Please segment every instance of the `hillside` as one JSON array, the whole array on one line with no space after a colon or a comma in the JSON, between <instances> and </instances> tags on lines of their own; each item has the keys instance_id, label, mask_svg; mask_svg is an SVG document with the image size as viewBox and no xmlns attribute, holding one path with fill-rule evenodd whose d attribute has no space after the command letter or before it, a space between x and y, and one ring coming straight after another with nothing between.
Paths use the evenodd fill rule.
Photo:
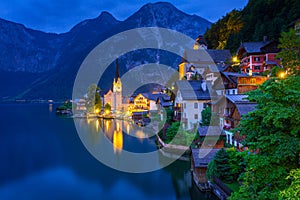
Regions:
<instances>
[{"instance_id":1,"label":"hillside","mask_svg":"<svg viewBox=\"0 0 300 200\"><path fill-rule=\"evenodd\" d=\"M300 4L299 0L249 0L249 1L245 8L240 11L234 10L219 20L211 26L211 28L204 34L210 48L230 49L232 53L235 53L240 44L241 41L261 41L265 35L270 40L278 40L282 31L286 31L292 27L294 21L300 18Z\"/></svg>"}]
</instances>

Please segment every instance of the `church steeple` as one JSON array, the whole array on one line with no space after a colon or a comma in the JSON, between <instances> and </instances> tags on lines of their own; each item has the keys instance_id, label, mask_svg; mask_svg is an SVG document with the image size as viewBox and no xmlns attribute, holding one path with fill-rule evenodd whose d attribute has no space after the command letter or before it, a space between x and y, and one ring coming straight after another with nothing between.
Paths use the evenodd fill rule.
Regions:
<instances>
[{"instance_id":1,"label":"church steeple","mask_svg":"<svg viewBox=\"0 0 300 200\"><path fill-rule=\"evenodd\" d=\"M117 92L121 93L122 91L122 85L120 76L119 72L118 59L116 59L116 72L113 84L113 92Z\"/></svg>"},{"instance_id":2,"label":"church steeple","mask_svg":"<svg viewBox=\"0 0 300 200\"><path fill-rule=\"evenodd\" d=\"M116 71L115 78L115 82L117 82L120 77L119 70L118 61L118 57L115 62L116 64Z\"/></svg>"}]
</instances>

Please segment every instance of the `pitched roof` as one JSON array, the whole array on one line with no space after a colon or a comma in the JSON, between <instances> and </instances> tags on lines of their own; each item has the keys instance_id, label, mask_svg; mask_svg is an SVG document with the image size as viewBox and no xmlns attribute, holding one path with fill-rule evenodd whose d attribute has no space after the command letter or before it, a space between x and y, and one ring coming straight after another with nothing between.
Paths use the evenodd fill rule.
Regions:
<instances>
[{"instance_id":1,"label":"pitched roof","mask_svg":"<svg viewBox=\"0 0 300 200\"><path fill-rule=\"evenodd\" d=\"M207 167L208 163L214 159L215 155L219 149L206 149L202 148L200 149L192 149L192 155L194 162L195 167Z\"/></svg>"},{"instance_id":2,"label":"pitched roof","mask_svg":"<svg viewBox=\"0 0 300 200\"><path fill-rule=\"evenodd\" d=\"M247 103L250 101L246 98L248 98L248 95L238 94L234 94L236 95L225 95L227 99L233 103Z\"/></svg>"},{"instance_id":3,"label":"pitched roof","mask_svg":"<svg viewBox=\"0 0 300 200\"><path fill-rule=\"evenodd\" d=\"M209 100L211 99L210 94L207 88L206 89L204 92L201 86L202 82L200 81L177 81L176 84L178 88L178 90L181 94L183 100Z\"/></svg>"},{"instance_id":4,"label":"pitched roof","mask_svg":"<svg viewBox=\"0 0 300 200\"><path fill-rule=\"evenodd\" d=\"M219 136L224 134L220 127L218 126L199 126L198 128L198 132L199 136L203 136L201 137L208 136Z\"/></svg>"},{"instance_id":5,"label":"pitched roof","mask_svg":"<svg viewBox=\"0 0 300 200\"><path fill-rule=\"evenodd\" d=\"M235 84L237 84L237 77L246 77L249 75L235 72L221 72L221 74L225 76L229 81Z\"/></svg>"},{"instance_id":6,"label":"pitched roof","mask_svg":"<svg viewBox=\"0 0 300 200\"><path fill-rule=\"evenodd\" d=\"M183 61L191 62L190 63L206 65L211 65L215 64L222 63L226 62L227 60L231 60L231 55L229 50L223 50L205 49L207 50L201 49L196 50L192 49L188 49L184 51Z\"/></svg>"},{"instance_id":7,"label":"pitched roof","mask_svg":"<svg viewBox=\"0 0 300 200\"><path fill-rule=\"evenodd\" d=\"M160 104L160 105L164 107L167 107L172 106L172 102L170 96L166 95L162 96L159 96L156 101L156 105L158 103L158 99Z\"/></svg>"},{"instance_id":8,"label":"pitched roof","mask_svg":"<svg viewBox=\"0 0 300 200\"><path fill-rule=\"evenodd\" d=\"M184 53L184 60L191 63L195 64L199 63L200 64L213 64L213 61L210 55L207 51L208 50L200 49L196 50L192 49L186 49Z\"/></svg>"},{"instance_id":9,"label":"pitched roof","mask_svg":"<svg viewBox=\"0 0 300 200\"><path fill-rule=\"evenodd\" d=\"M257 105L256 103L252 103L248 102L249 103L237 103L236 106L238 110L238 111L240 114L242 116L249 113L250 112L255 110Z\"/></svg>"},{"instance_id":10,"label":"pitched roof","mask_svg":"<svg viewBox=\"0 0 300 200\"><path fill-rule=\"evenodd\" d=\"M116 83L119 77L120 79L119 69L118 60L117 58L115 62L116 66L116 72L115 77L115 81Z\"/></svg>"},{"instance_id":11,"label":"pitched roof","mask_svg":"<svg viewBox=\"0 0 300 200\"><path fill-rule=\"evenodd\" d=\"M215 63L223 63L229 60L231 60L231 54L229 50L221 50L207 49L207 51Z\"/></svg>"},{"instance_id":12,"label":"pitched roof","mask_svg":"<svg viewBox=\"0 0 300 200\"><path fill-rule=\"evenodd\" d=\"M246 42L242 43L239 49L244 48L247 53L259 53L261 52L261 48L262 48L267 45L271 43L273 41L261 41L259 42Z\"/></svg>"},{"instance_id":13,"label":"pitched roof","mask_svg":"<svg viewBox=\"0 0 300 200\"><path fill-rule=\"evenodd\" d=\"M168 95L160 93L155 94L149 93L141 93L141 95L142 95L146 98L150 100L156 101L157 99L161 97L162 98L166 100L169 99L170 101L170 97Z\"/></svg>"}]
</instances>

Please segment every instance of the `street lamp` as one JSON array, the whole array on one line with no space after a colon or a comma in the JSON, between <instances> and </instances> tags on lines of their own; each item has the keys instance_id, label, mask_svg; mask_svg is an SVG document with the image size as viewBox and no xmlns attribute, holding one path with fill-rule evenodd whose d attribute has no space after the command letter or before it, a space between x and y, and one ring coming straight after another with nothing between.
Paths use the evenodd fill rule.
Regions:
<instances>
[{"instance_id":1,"label":"street lamp","mask_svg":"<svg viewBox=\"0 0 300 200\"><path fill-rule=\"evenodd\" d=\"M285 72L280 72L278 76L280 76L278 77L282 79L285 78L286 74Z\"/></svg>"},{"instance_id":2,"label":"street lamp","mask_svg":"<svg viewBox=\"0 0 300 200\"><path fill-rule=\"evenodd\" d=\"M238 61L237 55L236 57L235 55L232 59L233 63L237 63Z\"/></svg>"}]
</instances>

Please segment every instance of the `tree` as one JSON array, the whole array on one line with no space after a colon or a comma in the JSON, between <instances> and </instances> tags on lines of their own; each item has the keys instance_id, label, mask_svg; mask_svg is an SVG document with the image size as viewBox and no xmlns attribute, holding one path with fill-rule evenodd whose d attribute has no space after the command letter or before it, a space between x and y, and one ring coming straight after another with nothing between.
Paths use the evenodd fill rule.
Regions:
<instances>
[{"instance_id":1,"label":"tree","mask_svg":"<svg viewBox=\"0 0 300 200\"><path fill-rule=\"evenodd\" d=\"M205 37L208 42L209 47L215 49L224 49L228 43L227 41L230 35L239 32L243 25L243 24L241 16L241 12L236 10L234 10L230 12L216 23L212 25L210 29L206 30Z\"/></svg>"},{"instance_id":2,"label":"tree","mask_svg":"<svg viewBox=\"0 0 300 200\"><path fill-rule=\"evenodd\" d=\"M166 134L166 138L165 142L167 143L171 143L176 145L180 145L189 146L192 142L195 137L195 134L188 133L188 132L181 127L180 122L175 122L171 124L171 125L167 130Z\"/></svg>"},{"instance_id":3,"label":"tree","mask_svg":"<svg viewBox=\"0 0 300 200\"><path fill-rule=\"evenodd\" d=\"M88 112L93 112L98 111L100 112L102 107L102 103L101 98L99 92L100 92L100 88L95 84L91 84L88 88L87 92L86 107Z\"/></svg>"},{"instance_id":4,"label":"tree","mask_svg":"<svg viewBox=\"0 0 300 200\"><path fill-rule=\"evenodd\" d=\"M223 48L230 49L231 53L236 52L242 41L262 41L263 36L267 36L269 40L278 40L282 31L287 31L287 26L292 23L300 17L300 7L299 0L249 0L245 8L240 11L234 10L227 14L215 23L206 31L205 35L209 48Z\"/></svg>"},{"instance_id":5,"label":"tree","mask_svg":"<svg viewBox=\"0 0 300 200\"><path fill-rule=\"evenodd\" d=\"M178 132L180 126L180 122L175 122L167 129L166 136L166 142L168 143L173 140L173 139L176 135Z\"/></svg>"},{"instance_id":6,"label":"tree","mask_svg":"<svg viewBox=\"0 0 300 200\"><path fill-rule=\"evenodd\" d=\"M231 199L242 199L246 197L253 199L278 199L279 192L285 189L290 183L286 178L290 171L299 167L300 137L300 97L300 76L291 76L284 79L278 79L274 78L267 81L256 90L249 92L249 100L257 102L257 109L244 116L236 130L242 135L246 135L245 146L252 150L258 150L259 154L251 154L246 157L247 161L245 172L241 177L243 183L238 192L233 194Z\"/></svg>"},{"instance_id":7,"label":"tree","mask_svg":"<svg viewBox=\"0 0 300 200\"><path fill-rule=\"evenodd\" d=\"M281 200L288 199L295 199L300 196L300 168L297 169L293 170L292 170L287 178L289 181L290 179L292 183L291 184L289 187L282 191L280 193L279 199L283 199Z\"/></svg>"},{"instance_id":8,"label":"tree","mask_svg":"<svg viewBox=\"0 0 300 200\"><path fill-rule=\"evenodd\" d=\"M212 180L212 179L216 172L216 165L214 160L210 161L212 162L209 162L206 173L207 178L210 180Z\"/></svg>"},{"instance_id":9,"label":"tree","mask_svg":"<svg viewBox=\"0 0 300 200\"><path fill-rule=\"evenodd\" d=\"M232 182L232 176L230 167L229 162L229 155L226 151L226 150L222 148L222 149L217 152L214 159L215 165L215 175L223 181L226 182Z\"/></svg>"},{"instance_id":10,"label":"tree","mask_svg":"<svg viewBox=\"0 0 300 200\"><path fill-rule=\"evenodd\" d=\"M204 126L216 125L218 124L217 120L218 121L216 114L212 112L210 107L206 107L201 113L202 119L201 125Z\"/></svg>"},{"instance_id":11,"label":"tree","mask_svg":"<svg viewBox=\"0 0 300 200\"><path fill-rule=\"evenodd\" d=\"M111 105L108 103L106 103L104 107L104 111L106 115L107 114L111 113Z\"/></svg>"},{"instance_id":12,"label":"tree","mask_svg":"<svg viewBox=\"0 0 300 200\"><path fill-rule=\"evenodd\" d=\"M240 175L243 173L246 166L246 163L244 158L246 157L248 152L246 151L242 152L236 151L234 147L233 147L226 150L229 156L229 164L231 171L232 176L234 181L237 181Z\"/></svg>"},{"instance_id":13,"label":"tree","mask_svg":"<svg viewBox=\"0 0 300 200\"><path fill-rule=\"evenodd\" d=\"M290 28L289 32L284 32L281 34L281 38L279 39L280 43L278 47L283 49L278 53L277 57L282 59L281 62L284 68L289 74L296 75L300 76L300 53L299 55L300 47L300 37L297 36L295 30Z\"/></svg>"}]
</instances>

